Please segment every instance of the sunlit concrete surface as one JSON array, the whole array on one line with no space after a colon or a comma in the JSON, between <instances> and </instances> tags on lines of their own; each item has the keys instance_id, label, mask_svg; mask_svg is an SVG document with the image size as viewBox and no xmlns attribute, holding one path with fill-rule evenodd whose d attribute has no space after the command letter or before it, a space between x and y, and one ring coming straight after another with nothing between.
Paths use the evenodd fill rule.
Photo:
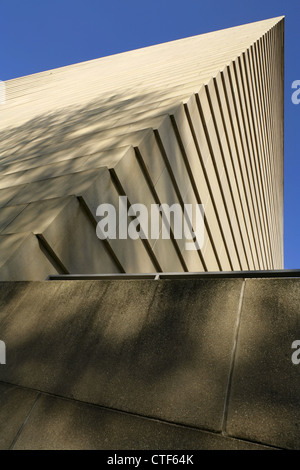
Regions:
<instances>
[{"instance_id":1,"label":"sunlit concrete surface","mask_svg":"<svg viewBox=\"0 0 300 470\"><path fill-rule=\"evenodd\" d=\"M264 269L278 269L283 267L283 47L284 19L280 17L98 59L19 78L5 82L6 100L0 106L0 234L0 280L44 280L47 273L82 273L218 271ZM205 213L205 235L203 249L188 252L181 240L169 239L147 240L99 240L96 235L96 209L100 203L117 204L119 195L127 195L129 203L158 204L203 204Z\"/></svg>"}]
</instances>

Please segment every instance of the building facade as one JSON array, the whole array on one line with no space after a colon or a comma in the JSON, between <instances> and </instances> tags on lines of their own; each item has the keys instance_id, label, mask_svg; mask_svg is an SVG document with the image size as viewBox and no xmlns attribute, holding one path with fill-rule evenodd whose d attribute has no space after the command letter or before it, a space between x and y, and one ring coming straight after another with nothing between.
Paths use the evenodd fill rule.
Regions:
<instances>
[{"instance_id":1,"label":"building facade","mask_svg":"<svg viewBox=\"0 0 300 470\"><path fill-rule=\"evenodd\" d=\"M279 269L283 267L283 46L284 18L275 18L90 61L11 80L6 82L6 102L1 105L0 141L1 155L1 189L0 280L43 280L50 274L185 272ZM118 220L115 237L99 239L95 230L101 218L96 216L99 204L110 204L117 209L121 198L126 196L128 207L134 204L144 204L151 219L151 205L178 205L183 212L185 205L204 207L203 242L201 249L187 250L184 237L177 237L171 220L170 237L162 237L163 221L161 216L160 236L120 237ZM128 216L128 226L133 218Z\"/></svg>"},{"instance_id":2,"label":"building facade","mask_svg":"<svg viewBox=\"0 0 300 470\"><path fill-rule=\"evenodd\" d=\"M6 101L0 104L1 177L0 182L0 282L0 299L0 449L170 449L188 454L187 449L300 449L300 401L299 386L300 349L299 330L300 271L283 271L283 68L284 18L276 18L18 78L5 83ZM185 208L201 208L199 240L197 236L197 217L192 214L189 225L200 245L188 250L186 243L193 243L185 232ZM155 215L154 233L149 228ZM175 213L166 218L168 208Z\"/></svg>"}]
</instances>

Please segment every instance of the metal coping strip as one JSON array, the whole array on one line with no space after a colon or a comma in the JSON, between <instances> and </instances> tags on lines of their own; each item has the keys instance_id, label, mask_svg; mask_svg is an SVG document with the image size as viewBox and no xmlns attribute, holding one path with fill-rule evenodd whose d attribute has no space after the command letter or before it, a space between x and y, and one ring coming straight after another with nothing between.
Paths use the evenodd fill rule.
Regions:
<instances>
[{"instance_id":1,"label":"metal coping strip","mask_svg":"<svg viewBox=\"0 0 300 470\"><path fill-rule=\"evenodd\" d=\"M136 273L130 274L126 273L114 274L65 274L49 275L47 280L137 280L141 279L148 280L181 279L215 279L222 278L220 279L229 278L300 278L300 269L295 270L273 270L243 271L211 272L167 273Z\"/></svg>"}]
</instances>

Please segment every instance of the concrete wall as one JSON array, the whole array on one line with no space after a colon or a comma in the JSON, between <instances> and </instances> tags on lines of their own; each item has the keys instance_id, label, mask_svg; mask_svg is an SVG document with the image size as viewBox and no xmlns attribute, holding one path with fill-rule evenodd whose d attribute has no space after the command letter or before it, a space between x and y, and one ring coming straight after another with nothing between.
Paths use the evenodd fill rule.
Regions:
<instances>
[{"instance_id":1,"label":"concrete wall","mask_svg":"<svg viewBox=\"0 0 300 470\"><path fill-rule=\"evenodd\" d=\"M262 447L300 449L299 421L300 417L299 366L292 363L292 343L299 338L300 279L241 279L167 280L0 282L0 339L6 343L6 365L0 365L0 448L30 449L57 448L128 449L258 449Z\"/></svg>"},{"instance_id":2,"label":"concrete wall","mask_svg":"<svg viewBox=\"0 0 300 470\"><path fill-rule=\"evenodd\" d=\"M69 273L217 271L283 268L283 47L284 19L276 18L40 73L6 82L7 102L1 105L0 138L0 211L0 280L44 280L48 274ZM202 251L188 252L181 240L119 240L101 241L96 236L96 207L102 203L117 204L119 195L127 195L129 203L144 203L148 208L155 203L203 204L205 212L205 242Z\"/></svg>"}]
</instances>

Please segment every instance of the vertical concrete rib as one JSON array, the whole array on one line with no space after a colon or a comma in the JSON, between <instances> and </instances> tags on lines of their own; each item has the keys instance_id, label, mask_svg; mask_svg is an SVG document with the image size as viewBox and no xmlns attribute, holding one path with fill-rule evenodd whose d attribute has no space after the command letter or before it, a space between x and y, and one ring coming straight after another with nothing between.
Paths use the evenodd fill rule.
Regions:
<instances>
[{"instance_id":1,"label":"vertical concrete rib","mask_svg":"<svg viewBox=\"0 0 300 470\"><path fill-rule=\"evenodd\" d=\"M259 267L261 270L264 266L264 261L261 240L253 197L253 193L250 185L249 178L245 161L245 153L241 135L240 124L238 118L237 105L234 92L230 78L230 75L226 67L223 72L222 77L223 86L228 107L233 133L234 137L235 147L238 163L246 195L246 203L251 219L251 226L254 233L253 237L257 255L259 260Z\"/></svg>"}]
</instances>

